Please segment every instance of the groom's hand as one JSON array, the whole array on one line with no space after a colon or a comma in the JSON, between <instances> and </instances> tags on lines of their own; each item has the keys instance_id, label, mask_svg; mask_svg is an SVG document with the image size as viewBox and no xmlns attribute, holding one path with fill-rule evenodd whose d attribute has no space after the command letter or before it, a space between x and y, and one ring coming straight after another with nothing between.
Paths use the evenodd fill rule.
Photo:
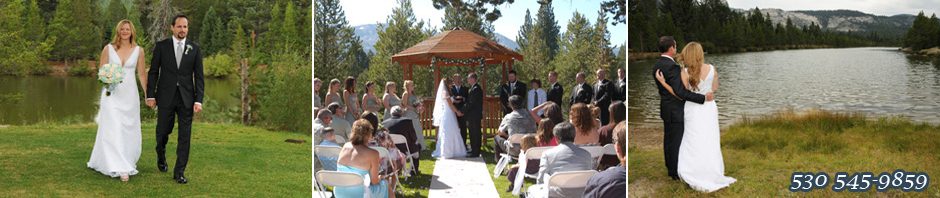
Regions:
<instances>
[{"instance_id":1,"label":"groom's hand","mask_svg":"<svg viewBox=\"0 0 940 198\"><path fill-rule=\"evenodd\" d=\"M149 99L146 99L146 105L152 109L155 108L156 104L156 103L155 99L151 98L147 98Z\"/></svg>"},{"instance_id":2,"label":"groom's hand","mask_svg":"<svg viewBox=\"0 0 940 198\"><path fill-rule=\"evenodd\" d=\"M713 92L708 92L705 97L706 97L706 101L713 101L714 99L714 97Z\"/></svg>"},{"instance_id":3,"label":"groom's hand","mask_svg":"<svg viewBox=\"0 0 940 198\"><path fill-rule=\"evenodd\" d=\"M196 103L193 105L193 109L194 113L198 113L202 111L202 104L200 103Z\"/></svg>"}]
</instances>

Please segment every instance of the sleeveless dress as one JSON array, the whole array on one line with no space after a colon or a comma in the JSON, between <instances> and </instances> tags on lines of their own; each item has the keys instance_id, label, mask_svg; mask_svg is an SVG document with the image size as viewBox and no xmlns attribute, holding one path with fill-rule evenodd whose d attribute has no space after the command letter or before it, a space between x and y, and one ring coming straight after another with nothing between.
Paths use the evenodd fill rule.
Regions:
<instances>
[{"instance_id":1,"label":"sleeveless dress","mask_svg":"<svg viewBox=\"0 0 940 198\"><path fill-rule=\"evenodd\" d=\"M387 94L384 94L383 98L388 98L388 105L389 107L398 106L401 104L401 101L399 97L398 96L386 93ZM391 115L390 108L386 108L384 111L384 115L383 120L387 120L392 117Z\"/></svg>"},{"instance_id":2,"label":"sleeveless dress","mask_svg":"<svg viewBox=\"0 0 940 198\"><path fill-rule=\"evenodd\" d=\"M713 101L707 101L703 104L686 101L684 108L684 132L680 146L677 167L677 171L680 178L690 186L694 190L705 192L712 192L728 186L736 181L736 179L725 176L723 158L720 146L720 136L717 104ZM710 68L707 77L698 84L698 90L694 93L705 94L712 91L712 84L715 75L713 66L707 65Z\"/></svg>"},{"instance_id":3,"label":"sleeveless dress","mask_svg":"<svg viewBox=\"0 0 940 198\"><path fill-rule=\"evenodd\" d=\"M327 101L336 102L340 105L345 108L344 103L339 94L334 94L328 93L325 97L327 98L323 101ZM323 104L324 107L326 107L331 104Z\"/></svg>"},{"instance_id":4,"label":"sleeveless dress","mask_svg":"<svg viewBox=\"0 0 940 198\"><path fill-rule=\"evenodd\" d=\"M346 187L335 187L333 193L336 198L341 198L364 197L365 193L368 192L371 198L388 198L388 188L386 180L380 180L379 184L370 184L367 190L364 186ZM369 171L353 167L340 164L337 164L337 171L344 172L354 173L363 176L367 183L372 181L368 177Z\"/></svg>"},{"instance_id":5,"label":"sleeveless dress","mask_svg":"<svg viewBox=\"0 0 940 198\"><path fill-rule=\"evenodd\" d=\"M422 146L422 149L425 142L425 138L423 133L423 129L420 122L418 113L414 107L419 102L418 98L414 95L410 95L408 99L407 98L408 105L413 107L414 108L409 108L405 113L405 117L407 117L413 120L413 125L416 132L417 140Z\"/></svg>"},{"instance_id":6,"label":"sleeveless dress","mask_svg":"<svg viewBox=\"0 0 940 198\"><path fill-rule=\"evenodd\" d=\"M134 175L138 173L136 166L141 153L141 133L140 102L141 98L138 93L136 69L140 49L136 46L127 60L121 60L113 46L108 45L108 55L109 63L123 65L124 79L108 97L104 88L100 92L99 110L95 118L98 128L94 146L87 164L88 167L111 177L118 177L123 174Z\"/></svg>"},{"instance_id":7,"label":"sleeveless dress","mask_svg":"<svg viewBox=\"0 0 940 198\"><path fill-rule=\"evenodd\" d=\"M379 110L383 107L377 102L378 99L374 97L370 97L372 98L366 98L365 104L362 108L365 110L371 111L376 114L377 114L378 117Z\"/></svg>"},{"instance_id":8,"label":"sleeveless dress","mask_svg":"<svg viewBox=\"0 0 940 198\"><path fill-rule=\"evenodd\" d=\"M345 116L347 121L349 121L349 123L354 123L362 112L361 107L359 107L358 97L356 97L356 94L351 94L347 99L349 104L354 106L358 109L348 108Z\"/></svg>"}]
</instances>

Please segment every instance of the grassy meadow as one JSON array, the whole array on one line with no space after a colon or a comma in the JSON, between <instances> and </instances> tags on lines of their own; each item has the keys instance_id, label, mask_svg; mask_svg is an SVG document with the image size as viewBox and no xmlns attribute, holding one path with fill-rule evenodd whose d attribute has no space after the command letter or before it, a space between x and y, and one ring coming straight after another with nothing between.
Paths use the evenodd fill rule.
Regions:
<instances>
[{"instance_id":1,"label":"grassy meadow","mask_svg":"<svg viewBox=\"0 0 940 198\"><path fill-rule=\"evenodd\" d=\"M110 178L85 166L94 145L97 127L94 123L82 124L38 124L23 126L0 126L0 197L235 197L311 197L311 147L309 143L310 136L291 132L271 131L255 127L248 127L236 124L214 124L194 123L191 142L190 159L186 172L189 183L184 185L178 184L172 179L172 172L159 172L156 167L154 123L144 123L142 127L142 153L137 165L139 173L131 177L129 182L125 183L116 178ZM175 129L167 146L167 159L171 170L175 162L176 134ZM302 139L308 142L303 144L287 143L285 139Z\"/></svg>"},{"instance_id":2,"label":"grassy meadow","mask_svg":"<svg viewBox=\"0 0 940 198\"><path fill-rule=\"evenodd\" d=\"M801 112L786 110L769 115L753 118L748 118L722 129L721 143L725 166L725 174L738 180L729 187L709 194L694 191L682 182L671 180L667 175L662 152L662 129L630 129L628 156L629 169L628 176L630 197L848 197L940 197L940 186L935 178L923 192L905 192L895 189L884 192L869 191L865 192L834 192L830 190L835 172L872 172L876 174L902 169L908 172L924 172L936 178L940 175L940 127L924 123L916 123L903 118L893 117L874 118L854 113L839 113L817 110ZM824 189L816 189L810 192L792 192L788 190L792 172L827 172L831 178L828 186Z\"/></svg>"}]
</instances>

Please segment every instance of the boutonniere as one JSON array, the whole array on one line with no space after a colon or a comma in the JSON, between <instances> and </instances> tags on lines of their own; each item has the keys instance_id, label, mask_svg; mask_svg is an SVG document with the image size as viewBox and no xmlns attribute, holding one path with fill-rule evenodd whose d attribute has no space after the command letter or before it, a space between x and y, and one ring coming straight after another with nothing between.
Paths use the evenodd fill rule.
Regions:
<instances>
[{"instance_id":1,"label":"boutonniere","mask_svg":"<svg viewBox=\"0 0 940 198\"><path fill-rule=\"evenodd\" d=\"M184 55L187 55L188 53L192 48L192 47L189 43L188 45L187 43L186 48L184 52Z\"/></svg>"}]
</instances>

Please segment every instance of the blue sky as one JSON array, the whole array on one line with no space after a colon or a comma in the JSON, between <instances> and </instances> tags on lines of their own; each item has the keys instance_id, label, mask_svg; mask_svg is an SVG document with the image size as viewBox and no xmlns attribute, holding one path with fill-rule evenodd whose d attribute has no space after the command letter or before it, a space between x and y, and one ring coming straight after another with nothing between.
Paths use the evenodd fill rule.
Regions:
<instances>
[{"instance_id":1,"label":"blue sky","mask_svg":"<svg viewBox=\"0 0 940 198\"><path fill-rule=\"evenodd\" d=\"M900 14L911 14L916 15L919 11L924 11L928 16L934 13L940 14L940 0L726 0L731 8L747 8L751 9L755 7L766 8L778 8L789 11L796 10L831 10L844 9L855 10L867 13L878 15L888 16Z\"/></svg>"},{"instance_id":2,"label":"blue sky","mask_svg":"<svg viewBox=\"0 0 940 198\"><path fill-rule=\"evenodd\" d=\"M393 8L397 7L397 1L393 0L343 0L341 4L345 12L348 22L353 26L368 24L384 23L386 19L391 13ZM495 31L514 40L520 27L523 23L526 9L530 10L533 19L539 6L536 0L515 0L514 4L505 4L499 7L503 16L494 22ZM593 25L596 20L601 0L576 1L572 0L554 0L553 4L555 16L562 33L566 31L567 24L575 10L586 16ZM443 24L444 11L433 8L432 0L413 0L412 5L417 19L429 22L430 25L439 29ZM624 23L612 27L609 22L613 19L608 17L608 28L610 32L610 38L612 45L622 45L626 39L626 27Z\"/></svg>"}]
</instances>

